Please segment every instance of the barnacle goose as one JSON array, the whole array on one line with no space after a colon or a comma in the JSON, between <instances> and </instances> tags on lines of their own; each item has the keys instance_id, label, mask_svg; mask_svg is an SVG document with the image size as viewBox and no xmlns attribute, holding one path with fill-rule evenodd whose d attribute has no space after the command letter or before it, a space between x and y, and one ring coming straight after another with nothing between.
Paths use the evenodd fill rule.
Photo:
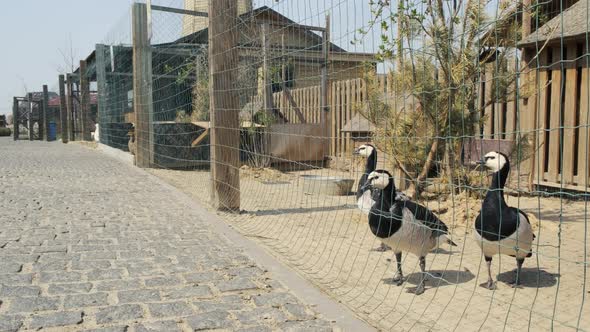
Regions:
<instances>
[{"instance_id":1,"label":"barnacle goose","mask_svg":"<svg viewBox=\"0 0 590 332\"><path fill-rule=\"evenodd\" d=\"M372 196L371 190L367 186L367 178L371 172L375 171L377 164L377 150L372 144L363 144L353 151L353 155L357 155L366 158L365 168L358 182L357 190L356 194L357 204L358 207L363 213L368 214L375 202ZM407 200L410 198L401 192L396 192L399 200ZM383 242L380 247L373 250L378 251L385 251L389 249Z\"/></svg>"},{"instance_id":2,"label":"barnacle goose","mask_svg":"<svg viewBox=\"0 0 590 332\"><path fill-rule=\"evenodd\" d=\"M377 192L375 196L376 202L372 207L369 214L369 225L372 233L393 249L395 253L397 264L397 273L393 280L400 286L404 281L401 265L403 251L409 252L419 257L420 267L422 273L420 283L412 292L418 295L424 292L424 283L426 275L425 266L425 256L433 249L437 247L439 242L445 242L455 247L457 245L447 237L448 228L436 215L427 208L409 200L402 201L397 197L393 178L389 172L382 170L371 172L367 179L368 185Z\"/></svg>"},{"instance_id":3,"label":"barnacle goose","mask_svg":"<svg viewBox=\"0 0 590 332\"><path fill-rule=\"evenodd\" d=\"M508 255L516 258L517 266L516 275L513 283L513 287L519 286L521 269L526 257L532 257L532 243L535 237L526 213L516 208L508 206L504 200L503 191L510 169L508 157L501 152L490 152L485 155L483 160L478 163L493 171L491 185L483 201L481 211L475 221L475 238L484 255L488 272L488 281L480 286L492 290L496 287L491 275L491 264L493 256L499 254Z\"/></svg>"}]
</instances>

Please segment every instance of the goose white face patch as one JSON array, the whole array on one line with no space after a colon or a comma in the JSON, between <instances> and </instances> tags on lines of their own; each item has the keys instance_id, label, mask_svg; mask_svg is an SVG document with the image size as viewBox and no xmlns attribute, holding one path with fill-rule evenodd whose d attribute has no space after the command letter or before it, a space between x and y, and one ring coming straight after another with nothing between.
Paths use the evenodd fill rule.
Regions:
<instances>
[{"instance_id":1,"label":"goose white face patch","mask_svg":"<svg viewBox=\"0 0 590 332\"><path fill-rule=\"evenodd\" d=\"M497 152L488 152L484 157L485 163L484 165L493 172L497 172L503 168L505 166L507 161L505 157L501 154Z\"/></svg>"},{"instance_id":2,"label":"goose white face patch","mask_svg":"<svg viewBox=\"0 0 590 332\"><path fill-rule=\"evenodd\" d=\"M358 155L367 158L373 153L374 149L372 146L368 145L361 145L358 149Z\"/></svg>"},{"instance_id":3,"label":"goose white face patch","mask_svg":"<svg viewBox=\"0 0 590 332\"><path fill-rule=\"evenodd\" d=\"M368 181L371 183L374 188L379 189L383 189L389 185L391 180L388 174L384 173L377 172L373 172L368 176Z\"/></svg>"}]
</instances>

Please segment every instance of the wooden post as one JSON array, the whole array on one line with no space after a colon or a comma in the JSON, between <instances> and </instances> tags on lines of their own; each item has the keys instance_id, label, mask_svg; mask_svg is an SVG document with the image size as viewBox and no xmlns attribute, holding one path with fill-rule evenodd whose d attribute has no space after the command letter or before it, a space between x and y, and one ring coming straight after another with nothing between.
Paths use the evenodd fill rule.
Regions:
<instances>
[{"instance_id":1,"label":"wooden post","mask_svg":"<svg viewBox=\"0 0 590 332\"><path fill-rule=\"evenodd\" d=\"M28 93L27 98L28 103L27 106L29 110L28 123L29 136L29 140L32 141L34 140L33 125L34 124L33 119L33 95L32 93Z\"/></svg>"},{"instance_id":2,"label":"wooden post","mask_svg":"<svg viewBox=\"0 0 590 332\"><path fill-rule=\"evenodd\" d=\"M71 74L67 74L67 83L66 81L67 93L66 101L67 109L68 127L67 134L68 132L69 141L75 141L74 128L75 118L74 120L73 87L73 79Z\"/></svg>"},{"instance_id":3,"label":"wooden post","mask_svg":"<svg viewBox=\"0 0 590 332\"><path fill-rule=\"evenodd\" d=\"M90 87L89 80L87 76L87 62L81 59L79 68L80 72L80 99L81 121L82 140L87 141L91 141L90 118Z\"/></svg>"},{"instance_id":4,"label":"wooden post","mask_svg":"<svg viewBox=\"0 0 590 332\"><path fill-rule=\"evenodd\" d=\"M68 143L68 132L67 127L68 129L67 112L66 96L65 85L65 79L64 75L59 75L59 83L60 105L60 115L61 135L62 143Z\"/></svg>"},{"instance_id":5,"label":"wooden post","mask_svg":"<svg viewBox=\"0 0 590 332\"><path fill-rule=\"evenodd\" d=\"M41 135L42 139L48 141L49 141L48 130L49 132L48 122L49 100L48 87L47 85L43 85L43 91L42 112L42 120L40 123L39 127L44 129L43 130L43 135Z\"/></svg>"},{"instance_id":6,"label":"wooden post","mask_svg":"<svg viewBox=\"0 0 590 332\"><path fill-rule=\"evenodd\" d=\"M19 139L19 131L20 127L19 122L19 102L17 98L18 97L13 97L13 121L12 119L13 125L13 140L15 141Z\"/></svg>"},{"instance_id":7,"label":"wooden post","mask_svg":"<svg viewBox=\"0 0 590 332\"><path fill-rule=\"evenodd\" d=\"M264 23L261 27L262 40L261 42L263 57L263 67L262 71L263 79L263 89L264 107L266 115L271 115L273 108L273 97L271 80L269 77L270 66L269 65L269 46L270 48L269 37L270 30L268 24Z\"/></svg>"},{"instance_id":8,"label":"wooden post","mask_svg":"<svg viewBox=\"0 0 590 332\"><path fill-rule=\"evenodd\" d=\"M135 157L136 165L141 168L149 168L153 163L153 120L152 81L152 56L148 33L147 6L142 3L134 3L132 10L133 63L133 104L135 116L135 127L136 149Z\"/></svg>"},{"instance_id":9,"label":"wooden post","mask_svg":"<svg viewBox=\"0 0 590 332\"><path fill-rule=\"evenodd\" d=\"M106 70L106 46L102 44L97 44L95 49L96 59L97 90L98 113L97 118L97 122L99 125L99 138L101 143L109 145L109 135L101 135L100 132L107 133L106 125L110 126L111 121L109 121L106 106L107 93Z\"/></svg>"},{"instance_id":10,"label":"wooden post","mask_svg":"<svg viewBox=\"0 0 590 332\"><path fill-rule=\"evenodd\" d=\"M237 78L238 60L237 48L239 35L237 28L237 2L233 0L208 0L209 15L209 57L210 79L209 89L210 95L211 149L212 204L219 210L239 211L240 206L239 155L240 142L239 121L239 100L237 92L233 87Z\"/></svg>"},{"instance_id":11,"label":"wooden post","mask_svg":"<svg viewBox=\"0 0 590 332\"><path fill-rule=\"evenodd\" d=\"M330 144L329 136L330 130L330 124L328 114L330 110L328 103L329 86L328 79L329 51L330 53L330 16L326 14L325 21L325 29L322 33L323 43L322 47L323 59L321 70L321 101L320 99L321 107L320 123L323 125L324 160L326 158L330 148L329 144Z\"/></svg>"}]
</instances>

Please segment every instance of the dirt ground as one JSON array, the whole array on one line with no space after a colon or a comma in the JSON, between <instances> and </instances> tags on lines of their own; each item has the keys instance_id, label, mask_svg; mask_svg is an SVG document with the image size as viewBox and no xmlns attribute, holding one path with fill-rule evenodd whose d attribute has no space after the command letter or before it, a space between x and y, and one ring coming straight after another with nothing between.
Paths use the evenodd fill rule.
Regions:
<instances>
[{"instance_id":1,"label":"dirt ground","mask_svg":"<svg viewBox=\"0 0 590 332\"><path fill-rule=\"evenodd\" d=\"M493 262L493 277L498 280L498 288L493 292L478 286L487 279L486 267L479 248L473 239L471 228L482 201L461 195L450 197L444 201L431 200L421 203L433 209L450 228L457 247L440 249L427 256L427 270L442 276L430 276L425 294L418 296L406 292L407 288L416 286L419 275L418 259L411 255L404 255L403 270L409 279L403 286L395 286L391 281L395 271L395 259L392 251L380 252L370 250L379 246L379 241L371 234L366 219L356 208L354 196L329 196L305 193L301 175L341 176L356 179L358 175L326 169L283 173L273 170L242 169L240 188L243 213L222 216L241 232L262 244L272 254L292 267L323 290L355 311L359 316L381 330L409 331L497 331L546 330L567 331L577 329L590 331L590 275L588 271L588 227L590 223L590 204L556 198L522 197L507 196L508 205L519 207L532 216L538 241L535 245L535 254L524 263L522 288L514 289L506 284L513 279L516 265L513 258L496 256ZM203 171L150 170L154 174L203 202L209 202L209 172Z\"/></svg>"}]
</instances>

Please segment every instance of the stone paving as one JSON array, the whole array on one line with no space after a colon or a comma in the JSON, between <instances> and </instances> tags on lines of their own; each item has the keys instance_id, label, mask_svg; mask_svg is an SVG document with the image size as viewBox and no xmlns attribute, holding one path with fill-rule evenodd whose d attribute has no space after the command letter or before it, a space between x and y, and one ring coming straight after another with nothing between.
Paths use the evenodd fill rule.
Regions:
<instances>
[{"instance_id":1,"label":"stone paving","mask_svg":"<svg viewBox=\"0 0 590 332\"><path fill-rule=\"evenodd\" d=\"M333 326L302 303L283 286L221 235L214 232L196 212L177 200L169 188L162 187L148 175L97 152L76 144L18 141L0 138L0 331L36 330L59 331L173 331L220 330L263 331L280 330L331 331Z\"/></svg>"}]
</instances>

